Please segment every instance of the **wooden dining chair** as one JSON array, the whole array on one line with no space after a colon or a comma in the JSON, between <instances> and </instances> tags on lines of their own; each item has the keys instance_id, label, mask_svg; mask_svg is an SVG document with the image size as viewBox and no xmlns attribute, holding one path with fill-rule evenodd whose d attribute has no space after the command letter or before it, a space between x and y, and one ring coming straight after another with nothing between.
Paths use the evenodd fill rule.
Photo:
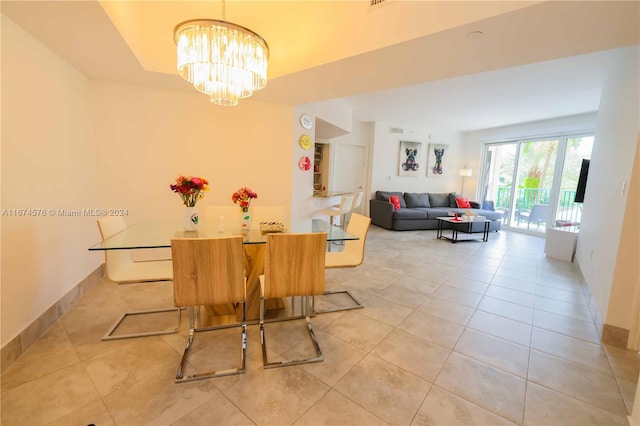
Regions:
<instances>
[{"instance_id":1,"label":"wooden dining chair","mask_svg":"<svg viewBox=\"0 0 640 426\"><path fill-rule=\"evenodd\" d=\"M325 288L325 249L327 237L327 233L309 233L305 234L268 234L266 243L264 263L264 274L260 276L260 333L264 367L269 368L323 361L323 356L310 321L310 317L313 313L313 296L324 294ZM292 297L303 296L303 313L307 329L315 350L315 355L307 358L272 362L268 359L265 329L265 316L264 299ZM309 301L311 295L311 307Z\"/></svg>"},{"instance_id":2,"label":"wooden dining chair","mask_svg":"<svg viewBox=\"0 0 640 426\"><path fill-rule=\"evenodd\" d=\"M148 310L125 312L107 331L101 340L113 340L137 337L143 337L176 333L179 329L181 324L181 312L179 308L163 308ZM161 281L171 281L173 277L172 260L157 260L134 262L131 257L130 250L105 250L105 264L106 274L109 279L119 284ZM115 335L113 334L128 317L149 315L173 311L177 312L178 319L176 327L169 329L156 330ZM127 226L123 217L119 216L100 218L97 223L103 241L125 230Z\"/></svg>"},{"instance_id":3,"label":"wooden dining chair","mask_svg":"<svg viewBox=\"0 0 640 426\"><path fill-rule=\"evenodd\" d=\"M221 238L188 238L172 239L171 243L174 277L174 302L177 307L189 307L189 333L187 343L175 379L176 383L180 383L195 380L239 374L246 372L246 348L247 336L246 313L246 283L244 274L242 236ZM185 371L196 333L232 327L241 327L241 353L240 366L228 369L191 374L185 377ZM222 304L240 304L242 311L241 323L196 328L195 313L194 307L204 305L219 305Z\"/></svg>"},{"instance_id":4,"label":"wooden dining chair","mask_svg":"<svg viewBox=\"0 0 640 426\"><path fill-rule=\"evenodd\" d=\"M343 252L326 252L325 266L327 269L338 268L352 268L361 265L364 259L365 247L366 239L371 222L371 218L353 212L347 229L347 233L357 236L358 240L345 240ZM347 294L353 301L356 306L347 306L317 310L316 313L325 313L351 309L363 308L365 306L347 289L337 289L335 290L327 290L324 295L341 294Z\"/></svg>"}]
</instances>

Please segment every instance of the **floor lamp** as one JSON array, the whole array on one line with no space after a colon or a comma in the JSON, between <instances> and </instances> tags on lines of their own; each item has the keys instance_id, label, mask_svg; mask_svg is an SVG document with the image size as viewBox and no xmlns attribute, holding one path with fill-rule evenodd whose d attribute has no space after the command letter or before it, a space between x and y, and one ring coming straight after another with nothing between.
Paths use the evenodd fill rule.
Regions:
<instances>
[{"instance_id":1,"label":"floor lamp","mask_svg":"<svg viewBox=\"0 0 640 426\"><path fill-rule=\"evenodd\" d=\"M464 187L464 183L465 177L471 177L472 175L472 169L468 168L465 166L466 167L460 170L460 175L462 178L462 182L461 195L463 195Z\"/></svg>"}]
</instances>

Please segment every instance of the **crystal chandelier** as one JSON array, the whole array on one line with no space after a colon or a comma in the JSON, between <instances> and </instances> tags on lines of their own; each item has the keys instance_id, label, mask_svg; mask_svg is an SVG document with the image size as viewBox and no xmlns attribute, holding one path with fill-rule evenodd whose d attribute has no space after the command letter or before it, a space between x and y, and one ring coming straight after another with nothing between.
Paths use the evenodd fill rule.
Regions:
<instances>
[{"instance_id":1,"label":"crystal chandelier","mask_svg":"<svg viewBox=\"0 0 640 426\"><path fill-rule=\"evenodd\" d=\"M208 95L213 103L224 106L236 106L239 99L251 96L256 91L265 87L267 80L267 63L269 51L266 41L256 33L244 27L221 20L205 19L183 21L174 28L174 37L177 47L177 70L182 77L194 85L197 90ZM224 20L224 0L223 2L223 18Z\"/></svg>"}]
</instances>

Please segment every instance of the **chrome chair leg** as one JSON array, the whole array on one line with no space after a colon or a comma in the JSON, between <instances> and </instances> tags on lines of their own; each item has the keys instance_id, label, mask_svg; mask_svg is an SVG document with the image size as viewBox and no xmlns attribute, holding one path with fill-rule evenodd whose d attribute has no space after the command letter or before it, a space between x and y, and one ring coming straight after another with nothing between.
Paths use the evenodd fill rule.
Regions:
<instances>
[{"instance_id":1,"label":"chrome chair leg","mask_svg":"<svg viewBox=\"0 0 640 426\"><path fill-rule=\"evenodd\" d=\"M246 355L247 335L246 312L246 302L241 303L242 311L242 321L240 325L236 323L198 328L195 327L195 316L193 307L189 307L190 323L189 334L187 342L175 379L175 383L181 383L204 379L220 377L239 374L246 372ZM225 369L193 374L185 377L184 374L193 342L195 338L195 333L228 328L233 328L241 326L241 352L240 367Z\"/></svg>"},{"instance_id":2,"label":"chrome chair leg","mask_svg":"<svg viewBox=\"0 0 640 426\"><path fill-rule=\"evenodd\" d=\"M260 327L260 335L262 350L264 368L272 368L309 363L323 361L324 358L310 321L310 312L313 312L313 308L309 309L308 305L307 296L304 296L304 312L303 312L306 323L306 327L315 350L315 355L307 358L274 362L268 360L266 337L264 323L264 298L262 294L260 296L260 319L259 323Z\"/></svg>"},{"instance_id":3,"label":"chrome chair leg","mask_svg":"<svg viewBox=\"0 0 640 426\"><path fill-rule=\"evenodd\" d=\"M125 312L109 329L102 338L103 341L124 339L131 338L173 334L178 332L181 326L181 308L164 308L162 309L154 309L141 311ZM167 312L172 312L176 311L178 315L178 323L175 328L168 330L160 330L125 334L119 335L112 335L115 331L125 319L128 316L142 315L149 314Z\"/></svg>"},{"instance_id":4,"label":"chrome chair leg","mask_svg":"<svg viewBox=\"0 0 640 426\"><path fill-rule=\"evenodd\" d=\"M358 309L364 308L364 305L347 289L340 289L338 290L329 290L325 291L324 295L319 296L329 296L335 294L345 294L350 297L355 304L355 306L348 306L332 308L328 308L320 311L314 309L315 314L321 314L340 311Z\"/></svg>"}]
</instances>

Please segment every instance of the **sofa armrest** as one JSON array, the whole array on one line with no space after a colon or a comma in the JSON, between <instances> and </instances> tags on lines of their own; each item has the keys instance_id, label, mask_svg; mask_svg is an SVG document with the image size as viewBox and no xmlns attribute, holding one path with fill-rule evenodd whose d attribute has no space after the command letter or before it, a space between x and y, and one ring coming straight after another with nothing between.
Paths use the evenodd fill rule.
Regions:
<instances>
[{"instance_id":1,"label":"sofa armrest","mask_svg":"<svg viewBox=\"0 0 640 426\"><path fill-rule=\"evenodd\" d=\"M372 224L382 227L386 229L392 229L393 216L394 210L393 204L389 202L373 199L375 200L370 200L370 216L372 220Z\"/></svg>"},{"instance_id":2,"label":"sofa armrest","mask_svg":"<svg viewBox=\"0 0 640 426\"><path fill-rule=\"evenodd\" d=\"M469 201L471 208L475 209L479 209L481 208L481 204L477 202L473 201Z\"/></svg>"}]
</instances>

